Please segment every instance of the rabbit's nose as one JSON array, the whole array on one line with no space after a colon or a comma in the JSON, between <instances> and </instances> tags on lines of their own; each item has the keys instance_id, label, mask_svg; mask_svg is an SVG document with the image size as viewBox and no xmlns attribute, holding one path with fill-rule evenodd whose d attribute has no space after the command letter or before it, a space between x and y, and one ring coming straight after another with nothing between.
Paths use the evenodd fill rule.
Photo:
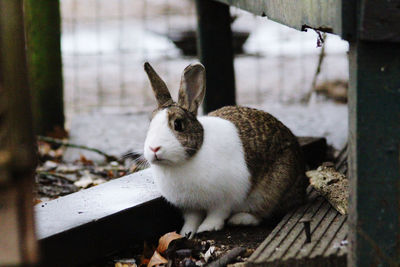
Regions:
<instances>
[{"instance_id":1,"label":"rabbit's nose","mask_svg":"<svg viewBox=\"0 0 400 267\"><path fill-rule=\"evenodd\" d=\"M162 146L158 146L154 148L150 146L149 145L150 150L154 152L155 154L161 147Z\"/></svg>"}]
</instances>

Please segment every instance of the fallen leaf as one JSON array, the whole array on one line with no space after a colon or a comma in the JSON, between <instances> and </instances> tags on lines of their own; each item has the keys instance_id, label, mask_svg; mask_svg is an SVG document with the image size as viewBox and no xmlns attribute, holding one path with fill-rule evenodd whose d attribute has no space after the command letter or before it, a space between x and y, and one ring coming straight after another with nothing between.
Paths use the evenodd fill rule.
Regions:
<instances>
[{"instance_id":1,"label":"fallen leaf","mask_svg":"<svg viewBox=\"0 0 400 267\"><path fill-rule=\"evenodd\" d=\"M150 246L145 242L144 241L143 250L143 251L140 258L139 262L140 262L139 266L144 267L142 266L147 266L150 260L150 259L154 253L156 247Z\"/></svg>"},{"instance_id":2,"label":"fallen leaf","mask_svg":"<svg viewBox=\"0 0 400 267\"><path fill-rule=\"evenodd\" d=\"M156 250L150 260L147 266L150 267L163 266L168 263L168 260L161 256L161 254L156 251L158 250Z\"/></svg>"},{"instance_id":3,"label":"fallen leaf","mask_svg":"<svg viewBox=\"0 0 400 267\"><path fill-rule=\"evenodd\" d=\"M88 159L83 155L81 153L79 161L84 165L86 166L90 166L94 165L93 161Z\"/></svg>"},{"instance_id":4,"label":"fallen leaf","mask_svg":"<svg viewBox=\"0 0 400 267\"><path fill-rule=\"evenodd\" d=\"M102 178L97 178L93 180L93 185L98 185L106 182L108 181Z\"/></svg>"},{"instance_id":5,"label":"fallen leaf","mask_svg":"<svg viewBox=\"0 0 400 267\"><path fill-rule=\"evenodd\" d=\"M84 176L83 176L78 180L75 183L74 181L74 185L78 187L85 188L89 187L89 185L93 184L93 179L91 175L87 172L86 172Z\"/></svg>"},{"instance_id":6,"label":"fallen leaf","mask_svg":"<svg viewBox=\"0 0 400 267\"><path fill-rule=\"evenodd\" d=\"M215 246L210 246L210 247L206 252L204 255L204 261L207 263L213 254L215 250Z\"/></svg>"},{"instance_id":7,"label":"fallen leaf","mask_svg":"<svg viewBox=\"0 0 400 267\"><path fill-rule=\"evenodd\" d=\"M68 133L64 128L59 126L54 126L52 130L47 132L46 135L47 136L58 139L63 139L68 138L69 134Z\"/></svg>"},{"instance_id":8,"label":"fallen leaf","mask_svg":"<svg viewBox=\"0 0 400 267\"><path fill-rule=\"evenodd\" d=\"M183 238L183 236L175 232L171 232L162 236L159 240L159 244L157 248L157 250L159 253L163 253L167 250L169 245L171 242L172 241L178 239Z\"/></svg>"}]
</instances>

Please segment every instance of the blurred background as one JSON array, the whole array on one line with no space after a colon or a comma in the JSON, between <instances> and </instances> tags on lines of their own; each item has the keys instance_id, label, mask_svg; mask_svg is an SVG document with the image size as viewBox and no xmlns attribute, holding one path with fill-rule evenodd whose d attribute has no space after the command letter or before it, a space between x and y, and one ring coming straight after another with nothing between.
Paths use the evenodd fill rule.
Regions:
<instances>
[{"instance_id":1,"label":"blurred background","mask_svg":"<svg viewBox=\"0 0 400 267\"><path fill-rule=\"evenodd\" d=\"M128 132L137 130L141 134L133 133L132 146L140 148L145 134L148 114L156 105L146 76L143 70L143 62L149 61L168 85L174 98L176 97L182 70L187 65L198 60L196 54L196 16L194 0L117 0L113 1L101 0L61 0L62 29L62 49L66 127L70 129L72 141L80 143L89 142L97 136L101 139L101 132L125 126ZM238 104L260 108L276 116L292 129L296 135L323 136L327 137L328 143L339 149L343 147L347 138L347 99L348 63L347 56L348 44L337 36L327 35L311 30L300 32L269 20L265 17L259 17L231 7L232 23L236 54L235 58L236 98ZM134 124L123 120L118 126L113 124L115 114L135 115ZM126 148L126 138L119 146ZM97 125L88 130L89 124ZM119 136L117 131L110 136Z\"/></svg>"}]
</instances>

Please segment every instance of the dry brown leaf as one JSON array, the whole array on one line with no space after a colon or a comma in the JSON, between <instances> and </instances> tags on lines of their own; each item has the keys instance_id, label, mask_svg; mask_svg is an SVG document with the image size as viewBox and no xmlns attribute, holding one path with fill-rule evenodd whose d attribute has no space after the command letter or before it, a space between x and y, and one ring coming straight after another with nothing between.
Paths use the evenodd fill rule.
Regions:
<instances>
[{"instance_id":1,"label":"dry brown leaf","mask_svg":"<svg viewBox=\"0 0 400 267\"><path fill-rule=\"evenodd\" d=\"M83 155L81 153L79 161L84 165L86 166L90 166L94 165L93 161L88 159Z\"/></svg>"},{"instance_id":2,"label":"dry brown leaf","mask_svg":"<svg viewBox=\"0 0 400 267\"><path fill-rule=\"evenodd\" d=\"M169 245L171 241L178 239L183 238L183 236L175 232L171 232L162 236L159 240L159 244L157 248L157 250L159 253L163 253L167 250Z\"/></svg>"},{"instance_id":3,"label":"dry brown leaf","mask_svg":"<svg viewBox=\"0 0 400 267\"><path fill-rule=\"evenodd\" d=\"M155 251L148 264L147 267L151 267L162 266L168 263L168 260L164 258L161 254L156 251Z\"/></svg>"},{"instance_id":4,"label":"dry brown leaf","mask_svg":"<svg viewBox=\"0 0 400 267\"><path fill-rule=\"evenodd\" d=\"M44 142L38 141L38 149L39 153L41 156L48 155L51 150L52 150L50 144Z\"/></svg>"},{"instance_id":5,"label":"dry brown leaf","mask_svg":"<svg viewBox=\"0 0 400 267\"><path fill-rule=\"evenodd\" d=\"M139 266L144 267L142 266L147 266L148 262L149 264L150 259L154 253L155 249L155 247L151 247L145 242L144 241L143 250L140 259L139 263L140 262Z\"/></svg>"},{"instance_id":6,"label":"dry brown leaf","mask_svg":"<svg viewBox=\"0 0 400 267\"><path fill-rule=\"evenodd\" d=\"M43 201L37 198L36 197L33 201L34 206L35 205L38 204L42 202Z\"/></svg>"},{"instance_id":7,"label":"dry brown leaf","mask_svg":"<svg viewBox=\"0 0 400 267\"><path fill-rule=\"evenodd\" d=\"M46 135L47 136L58 139L63 139L68 138L69 134L64 128L59 126L55 126L52 130L47 132Z\"/></svg>"}]
</instances>

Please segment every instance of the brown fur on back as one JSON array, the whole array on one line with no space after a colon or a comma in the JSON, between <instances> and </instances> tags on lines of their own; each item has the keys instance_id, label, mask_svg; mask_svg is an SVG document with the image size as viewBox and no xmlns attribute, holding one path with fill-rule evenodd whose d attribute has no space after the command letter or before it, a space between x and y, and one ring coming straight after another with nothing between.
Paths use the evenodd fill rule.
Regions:
<instances>
[{"instance_id":1,"label":"brown fur on back","mask_svg":"<svg viewBox=\"0 0 400 267\"><path fill-rule=\"evenodd\" d=\"M245 151L245 159L249 170L251 174L252 186L248 196L251 206L248 211L264 217L283 212L303 202L305 198L306 179L304 175L305 169L301 150L296 138L287 127L273 116L263 111L246 107L234 106L227 106L212 112L208 115L222 118L230 121L236 126Z\"/></svg>"}]
</instances>

